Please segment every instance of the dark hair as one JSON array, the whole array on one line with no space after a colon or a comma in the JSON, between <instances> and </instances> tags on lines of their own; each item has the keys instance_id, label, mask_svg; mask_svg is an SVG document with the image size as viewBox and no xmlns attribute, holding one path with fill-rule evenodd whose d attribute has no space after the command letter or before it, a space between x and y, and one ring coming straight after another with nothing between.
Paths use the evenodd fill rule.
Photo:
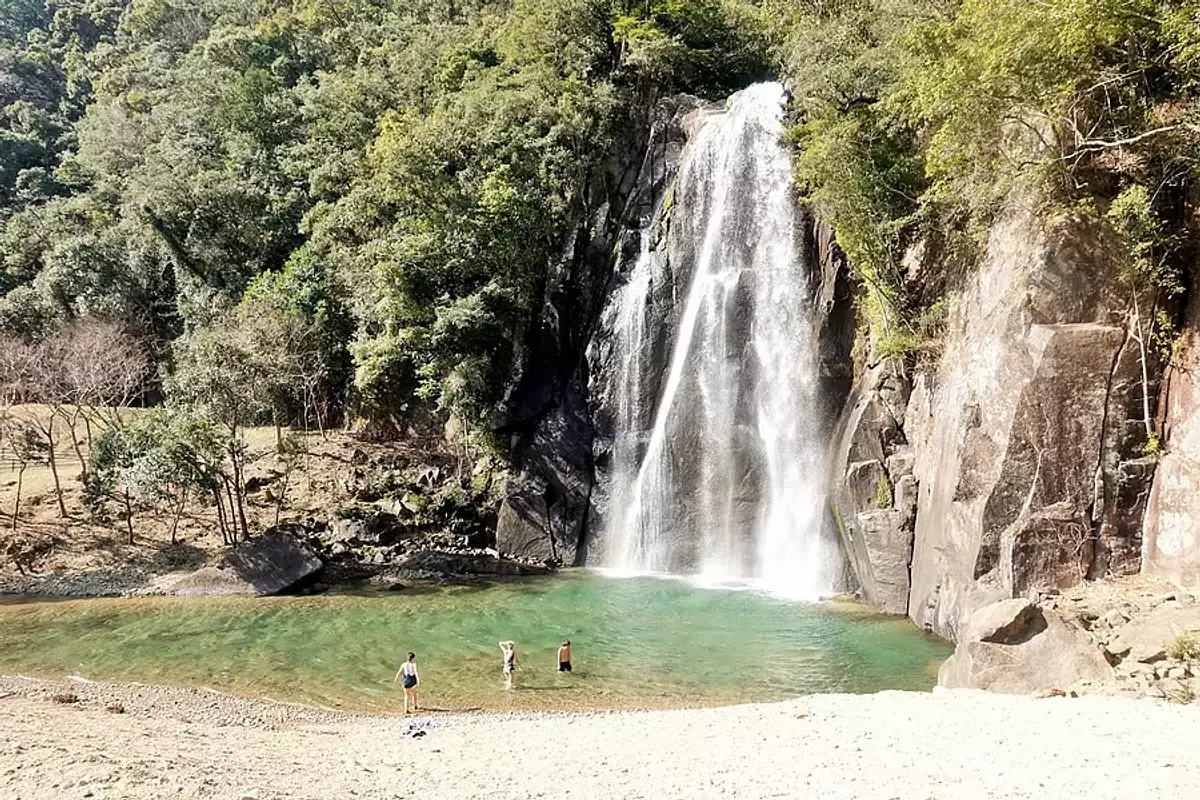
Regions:
<instances>
[{"instance_id":1,"label":"dark hair","mask_svg":"<svg viewBox=\"0 0 1200 800\"><path fill-rule=\"evenodd\" d=\"M409 652L408 655L408 660L411 660L410 661L415 659L416 655L414 652Z\"/></svg>"},{"instance_id":2,"label":"dark hair","mask_svg":"<svg viewBox=\"0 0 1200 800\"><path fill-rule=\"evenodd\" d=\"M565 640L563 643L563 646L570 646L570 642L569 640Z\"/></svg>"}]
</instances>

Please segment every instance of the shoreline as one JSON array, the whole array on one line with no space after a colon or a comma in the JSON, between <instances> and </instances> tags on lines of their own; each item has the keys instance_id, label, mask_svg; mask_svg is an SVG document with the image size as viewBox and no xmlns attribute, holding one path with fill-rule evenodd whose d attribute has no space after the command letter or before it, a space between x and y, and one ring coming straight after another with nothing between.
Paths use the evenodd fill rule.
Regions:
<instances>
[{"instance_id":1,"label":"shoreline","mask_svg":"<svg viewBox=\"0 0 1200 800\"><path fill-rule=\"evenodd\" d=\"M1116 697L1033 698L968 690L805 696L794 700L708 709L577 712L471 712L401 716L353 716L299 705L249 701L208 690L0 677L0 795L32 800L91 797L148 800L167 796L267 800L421 797L427 800L547 797L787 797L844 800L867 797L1074 800L1085 792L1091 800L1189 797L1200 780L1193 742L1200 740L1200 709ZM51 696L74 693L79 702L55 702Z\"/></svg>"}]
</instances>

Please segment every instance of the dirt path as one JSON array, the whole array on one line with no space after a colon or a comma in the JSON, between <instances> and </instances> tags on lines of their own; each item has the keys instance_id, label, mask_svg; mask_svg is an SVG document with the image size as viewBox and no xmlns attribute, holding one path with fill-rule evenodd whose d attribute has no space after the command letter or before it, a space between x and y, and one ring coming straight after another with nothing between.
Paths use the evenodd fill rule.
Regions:
<instances>
[{"instance_id":1,"label":"dirt path","mask_svg":"<svg viewBox=\"0 0 1200 800\"><path fill-rule=\"evenodd\" d=\"M254 798L258 800L356 798L421 798L427 800L482 798L917 798L1162 799L1194 796L1200 781L1200 709L1116 698L1034 699L970 692L814 696L786 703L710 710L631 713L424 716L409 720L352 718L294 707L250 702L194 690L94 685L84 687L0 678L0 739L0 796L17 800L89 798ZM74 691L81 702L65 705L49 701L49 694ZM124 700L126 713L111 713L103 707Z\"/></svg>"}]
</instances>

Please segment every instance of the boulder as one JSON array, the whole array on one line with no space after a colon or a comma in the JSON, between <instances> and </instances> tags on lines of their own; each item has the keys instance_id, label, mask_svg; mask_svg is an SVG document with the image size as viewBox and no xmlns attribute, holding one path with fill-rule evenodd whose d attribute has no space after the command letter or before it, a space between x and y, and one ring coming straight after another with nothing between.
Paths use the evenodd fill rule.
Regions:
<instances>
[{"instance_id":1,"label":"boulder","mask_svg":"<svg viewBox=\"0 0 1200 800\"><path fill-rule=\"evenodd\" d=\"M298 591L313 583L324 568L324 564L312 548L298 538L293 526L281 525L239 544L225 556L217 567L207 567L184 576L165 589L168 593L180 595L229 595L233 594L272 595Z\"/></svg>"},{"instance_id":2,"label":"boulder","mask_svg":"<svg viewBox=\"0 0 1200 800\"><path fill-rule=\"evenodd\" d=\"M1014 694L1037 694L1087 684L1092 690L1115 683L1114 673L1100 651L1079 631L1069 626L1056 614L1026 600L1016 599L985 606L974 613L966 623L954 654L939 670L937 685L948 688L974 688Z\"/></svg>"},{"instance_id":3,"label":"boulder","mask_svg":"<svg viewBox=\"0 0 1200 800\"><path fill-rule=\"evenodd\" d=\"M1200 607L1187 607L1175 608L1160 606L1143 616L1138 616L1122 627L1118 638L1108 644L1108 651L1122 652L1126 661L1151 664L1165 659L1169 646L1180 633L1200 630Z\"/></svg>"}]
</instances>

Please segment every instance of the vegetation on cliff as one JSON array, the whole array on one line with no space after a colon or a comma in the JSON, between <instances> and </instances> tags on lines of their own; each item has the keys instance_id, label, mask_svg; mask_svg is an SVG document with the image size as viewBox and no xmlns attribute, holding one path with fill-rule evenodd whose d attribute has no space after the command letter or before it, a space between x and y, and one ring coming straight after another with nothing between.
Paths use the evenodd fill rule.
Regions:
<instances>
[{"instance_id":1,"label":"vegetation on cliff","mask_svg":"<svg viewBox=\"0 0 1200 800\"><path fill-rule=\"evenodd\" d=\"M833 224L865 288L864 308L881 355L899 355L923 348L943 311L939 303L969 265L990 223L1015 188L1036 189L1028 195L1045 198L1046 210L1088 215L1110 231L1130 295L1131 327L1146 341L1169 339L1171 298L1182 290L1179 274L1199 149L1200 6L1190 0L1052 0L1030 4L1015 0L780 2L771 3L783 43L784 71L794 77L794 135L800 147L797 170L808 193ZM901 264L905 251L919 241L933 257L920 264Z\"/></svg>"}]
</instances>

